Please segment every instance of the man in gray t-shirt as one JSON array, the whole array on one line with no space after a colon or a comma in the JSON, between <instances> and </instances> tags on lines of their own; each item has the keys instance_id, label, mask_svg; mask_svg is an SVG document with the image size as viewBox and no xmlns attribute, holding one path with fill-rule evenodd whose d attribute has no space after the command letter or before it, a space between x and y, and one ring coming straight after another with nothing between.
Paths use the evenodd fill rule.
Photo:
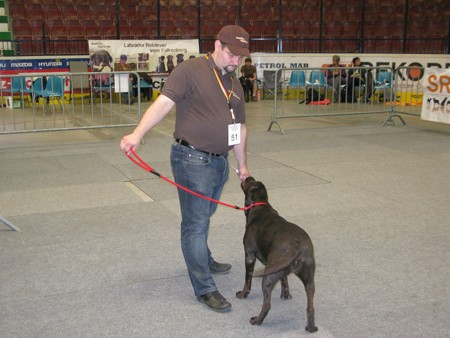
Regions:
<instances>
[{"instance_id":1,"label":"man in gray t-shirt","mask_svg":"<svg viewBox=\"0 0 450 338\"><path fill-rule=\"evenodd\" d=\"M243 57L249 56L249 37L247 32L239 26L231 25L221 28L214 45L214 52L204 57L195 58L178 65L169 76L160 96L148 109L133 133L123 137L120 144L121 149L127 153L136 148L144 135L164 118L176 104L176 121L174 135L175 140L171 150L171 162L173 175L177 183L209 198L218 199L228 178L228 152L232 148L238 163L238 176L242 180L249 176L246 152L247 131L245 125L244 95L242 87L235 75L236 68L241 64ZM181 224L181 247L195 295L199 301L216 311L226 311L231 309L231 305L219 292L212 277L212 273L227 273L231 268L231 264L222 264L215 261L207 244L210 219L218 205L178 189L182 219Z\"/></svg>"}]
</instances>

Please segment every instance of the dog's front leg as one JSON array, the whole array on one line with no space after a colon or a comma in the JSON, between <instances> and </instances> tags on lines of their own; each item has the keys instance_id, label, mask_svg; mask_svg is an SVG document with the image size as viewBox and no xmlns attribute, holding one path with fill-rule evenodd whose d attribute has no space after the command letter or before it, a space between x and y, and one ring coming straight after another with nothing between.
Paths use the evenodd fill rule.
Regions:
<instances>
[{"instance_id":1,"label":"dog's front leg","mask_svg":"<svg viewBox=\"0 0 450 338\"><path fill-rule=\"evenodd\" d=\"M245 262L246 270L245 278L245 282L243 290L236 293L236 297L240 299L246 298L250 292L254 268L256 260L256 256L254 254L248 253L246 252Z\"/></svg>"}]
</instances>

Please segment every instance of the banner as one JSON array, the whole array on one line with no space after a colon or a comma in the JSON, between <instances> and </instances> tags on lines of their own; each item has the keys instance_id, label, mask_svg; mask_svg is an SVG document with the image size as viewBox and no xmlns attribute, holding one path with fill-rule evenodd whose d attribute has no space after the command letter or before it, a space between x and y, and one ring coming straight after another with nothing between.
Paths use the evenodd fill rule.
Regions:
<instances>
[{"instance_id":1,"label":"banner","mask_svg":"<svg viewBox=\"0 0 450 338\"><path fill-rule=\"evenodd\" d=\"M360 57L362 66L375 67L383 67L392 68L393 71L406 67L433 68L450 68L450 55L440 54L346 54L339 54L341 59L340 63L343 65L351 65L352 59L356 56ZM275 70L283 68L317 68L326 67L331 64L332 60L333 54L296 54L284 53L280 54L274 53L251 53L252 63L257 67L257 78L262 79L264 70ZM412 81L417 81L421 79L423 74L419 74L419 76L413 76L414 74L400 72L399 75L403 80L407 78Z\"/></svg>"},{"instance_id":2,"label":"banner","mask_svg":"<svg viewBox=\"0 0 450 338\"><path fill-rule=\"evenodd\" d=\"M450 69L443 69L427 68L425 70L422 84L423 88L423 96L421 118L425 120L450 124Z\"/></svg>"},{"instance_id":3,"label":"banner","mask_svg":"<svg viewBox=\"0 0 450 338\"><path fill-rule=\"evenodd\" d=\"M89 40L89 52L92 71L110 72L113 71L135 71L148 73L149 76L168 76L174 68L185 60L199 55L199 44L197 39L190 40Z\"/></svg>"}]
</instances>

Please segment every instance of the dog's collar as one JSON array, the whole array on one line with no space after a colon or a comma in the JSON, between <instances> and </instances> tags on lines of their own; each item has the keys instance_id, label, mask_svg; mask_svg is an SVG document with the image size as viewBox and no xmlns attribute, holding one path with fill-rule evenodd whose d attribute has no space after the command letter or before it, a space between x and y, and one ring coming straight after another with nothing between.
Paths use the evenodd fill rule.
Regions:
<instances>
[{"instance_id":1,"label":"dog's collar","mask_svg":"<svg viewBox=\"0 0 450 338\"><path fill-rule=\"evenodd\" d=\"M253 203L241 209L245 211L249 210L254 207L262 205L268 205L268 203L264 202L255 202L257 203Z\"/></svg>"}]
</instances>

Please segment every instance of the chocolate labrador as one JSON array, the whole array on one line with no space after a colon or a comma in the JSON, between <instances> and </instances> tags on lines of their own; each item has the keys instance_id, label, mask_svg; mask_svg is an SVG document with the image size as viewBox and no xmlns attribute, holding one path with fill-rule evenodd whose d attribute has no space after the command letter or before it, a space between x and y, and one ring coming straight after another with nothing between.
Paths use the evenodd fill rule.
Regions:
<instances>
[{"instance_id":1,"label":"chocolate labrador","mask_svg":"<svg viewBox=\"0 0 450 338\"><path fill-rule=\"evenodd\" d=\"M243 290L236 293L237 298L242 299L247 297L251 289L251 284L256 258L265 265L262 282L262 287L264 299L261 311L259 315L251 318L250 323L254 325L262 324L271 307L271 294L275 284L281 280L281 298L286 299L292 298L289 289L287 275L293 272L300 278L304 285L307 298L307 325L304 330L311 332L315 332L319 329L315 326L313 300L315 288L314 280L315 264L312 241L307 233L296 225L285 220L278 213L268 202L268 194L264 184L249 176L242 184L242 188L245 194L245 205L249 208L245 211L246 217L246 229L244 237L245 261L246 268L245 283Z\"/></svg>"}]
</instances>

